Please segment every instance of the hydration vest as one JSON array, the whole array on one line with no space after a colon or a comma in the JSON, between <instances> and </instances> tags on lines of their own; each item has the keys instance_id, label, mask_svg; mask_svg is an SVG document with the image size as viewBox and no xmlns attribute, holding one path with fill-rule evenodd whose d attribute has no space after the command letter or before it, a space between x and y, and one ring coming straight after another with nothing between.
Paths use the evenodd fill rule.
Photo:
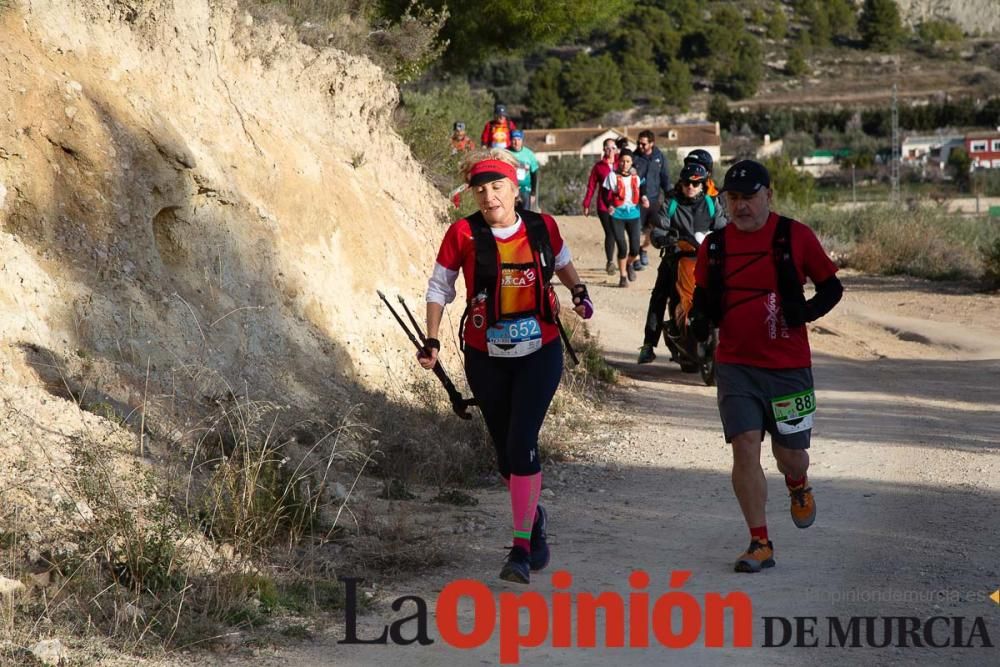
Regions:
<instances>
[{"instance_id":1,"label":"hydration vest","mask_svg":"<svg viewBox=\"0 0 1000 667\"><path fill-rule=\"evenodd\" d=\"M501 268L498 247L491 229L480 211L467 218L475 244L475 265L473 299L485 293L486 306L485 310L486 326L493 326L501 317L499 310L499 294L501 287ZM555 257L545 222L540 214L522 209L518 212L525 227L533 257L533 267L541 278L535 281L536 312L532 313L504 313L505 316L536 314L553 323L555 318L545 291L554 273ZM464 313L459 331L464 331Z\"/></svg>"},{"instance_id":2,"label":"hydration vest","mask_svg":"<svg viewBox=\"0 0 1000 667\"><path fill-rule=\"evenodd\" d=\"M772 257L776 271L778 291L782 305L796 303L805 304L804 290L794 263L791 250L791 234L792 220L781 215L778 219L772 242ZM704 240L708 245L708 315L714 326L719 327L724 316L723 295L725 288L724 264L725 256L725 227L712 233Z\"/></svg>"},{"instance_id":3,"label":"hydration vest","mask_svg":"<svg viewBox=\"0 0 1000 667\"><path fill-rule=\"evenodd\" d=\"M715 216L716 208L715 202L713 197L706 195L707 206L710 218L714 220ZM677 209L678 203L676 199L672 198L668 206L667 219L671 218Z\"/></svg>"},{"instance_id":4,"label":"hydration vest","mask_svg":"<svg viewBox=\"0 0 1000 667\"><path fill-rule=\"evenodd\" d=\"M617 207L627 203L637 204L640 200L640 195L639 191L640 181L638 176L634 174L624 177L620 175L616 174L616 187L613 196L613 205ZM631 179L631 202L626 202L625 183L626 178Z\"/></svg>"}]
</instances>

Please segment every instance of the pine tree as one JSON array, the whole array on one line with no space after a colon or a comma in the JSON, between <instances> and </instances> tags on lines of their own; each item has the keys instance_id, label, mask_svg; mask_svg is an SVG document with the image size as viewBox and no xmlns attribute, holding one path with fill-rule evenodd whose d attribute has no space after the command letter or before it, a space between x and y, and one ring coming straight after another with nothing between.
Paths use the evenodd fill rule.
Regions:
<instances>
[{"instance_id":1,"label":"pine tree","mask_svg":"<svg viewBox=\"0 0 1000 667\"><path fill-rule=\"evenodd\" d=\"M763 55L759 40L753 35L745 32L737 41L732 55L733 59L728 71L720 72L716 79L716 84L733 99L740 99L751 97L756 91L763 74Z\"/></svg>"},{"instance_id":2,"label":"pine tree","mask_svg":"<svg viewBox=\"0 0 1000 667\"><path fill-rule=\"evenodd\" d=\"M858 26L862 38L867 48L882 51L892 51L900 44L904 33L899 8L894 0L865 0L862 10Z\"/></svg>"},{"instance_id":3,"label":"pine tree","mask_svg":"<svg viewBox=\"0 0 1000 667\"><path fill-rule=\"evenodd\" d=\"M857 13L854 4L849 0L826 0L825 7L831 28L834 35L845 37L854 34L857 26Z\"/></svg>"},{"instance_id":4,"label":"pine tree","mask_svg":"<svg viewBox=\"0 0 1000 667\"><path fill-rule=\"evenodd\" d=\"M693 93L692 79L689 67L682 60L674 59L669 62L662 78L662 89L666 103L683 109L687 108L688 101Z\"/></svg>"},{"instance_id":5,"label":"pine tree","mask_svg":"<svg viewBox=\"0 0 1000 667\"><path fill-rule=\"evenodd\" d=\"M561 86L570 122L577 122L602 116L606 112L625 106L623 99L624 90L621 71L608 54L597 57L584 53L580 53L568 63L561 76Z\"/></svg>"},{"instance_id":6,"label":"pine tree","mask_svg":"<svg viewBox=\"0 0 1000 667\"><path fill-rule=\"evenodd\" d=\"M832 33L830 21L825 5L813 2L808 9L808 18L810 22L813 42L817 48L822 48L830 46L832 37Z\"/></svg>"},{"instance_id":7,"label":"pine tree","mask_svg":"<svg viewBox=\"0 0 1000 667\"><path fill-rule=\"evenodd\" d=\"M530 108L533 123L540 127L565 127L568 123L568 113L562 98L560 87L560 83L562 71L562 62L555 58L549 58L534 72L529 82Z\"/></svg>"}]
</instances>

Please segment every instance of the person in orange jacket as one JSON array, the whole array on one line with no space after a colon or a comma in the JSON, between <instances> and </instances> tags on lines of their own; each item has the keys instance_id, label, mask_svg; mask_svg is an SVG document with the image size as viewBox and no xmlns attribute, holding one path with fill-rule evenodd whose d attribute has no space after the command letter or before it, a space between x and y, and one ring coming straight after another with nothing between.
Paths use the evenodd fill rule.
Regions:
<instances>
[{"instance_id":1,"label":"person in orange jacket","mask_svg":"<svg viewBox=\"0 0 1000 667\"><path fill-rule=\"evenodd\" d=\"M472 139L467 135L465 123L461 121L455 121L453 128L453 133L451 137L451 151L453 155L468 152L474 150L475 145Z\"/></svg>"},{"instance_id":2,"label":"person in orange jacket","mask_svg":"<svg viewBox=\"0 0 1000 667\"><path fill-rule=\"evenodd\" d=\"M507 117L507 111L505 105L501 103L497 103L494 108L494 118L485 124L481 137L481 145L486 148L497 148L508 149L512 147L511 134L517 128L513 121Z\"/></svg>"}]
</instances>

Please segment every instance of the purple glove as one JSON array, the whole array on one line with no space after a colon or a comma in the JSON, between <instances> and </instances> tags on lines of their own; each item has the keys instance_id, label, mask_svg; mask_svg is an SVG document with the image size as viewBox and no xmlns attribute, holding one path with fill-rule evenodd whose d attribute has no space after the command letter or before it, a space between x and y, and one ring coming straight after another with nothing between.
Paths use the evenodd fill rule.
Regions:
<instances>
[{"instance_id":1,"label":"purple glove","mask_svg":"<svg viewBox=\"0 0 1000 667\"><path fill-rule=\"evenodd\" d=\"M594 306L589 296L587 288L584 284L577 284L571 289L572 301L575 307L583 306L584 310L582 317L586 320L591 318L594 313Z\"/></svg>"}]
</instances>

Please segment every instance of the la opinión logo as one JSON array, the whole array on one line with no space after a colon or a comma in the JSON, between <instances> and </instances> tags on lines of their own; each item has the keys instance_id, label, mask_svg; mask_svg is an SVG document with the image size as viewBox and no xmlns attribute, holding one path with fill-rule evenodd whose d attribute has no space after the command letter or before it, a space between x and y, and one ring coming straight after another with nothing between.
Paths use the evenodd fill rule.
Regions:
<instances>
[{"instance_id":1,"label":"la opini\u00f3n logo","mask_svg":"<svg viewBox=\"0 0 1000 667\"><path fill-rule=\"evenodd\" d=\"M450 582L438 596L434 607L437 633L442 641L457 649L473 649L483 645L499 634L499 664L519 664L522 648L540 647L548 641L553 648L596 648L598 644L610 648L648 648L654 640L667 649L682 649L694 645L700 638L705 648L725 647L726 611L731 611L731 647L752 647L753 610L751 598L744 592L705 593L703 601L681 589L692 575L691 571L671 571L668 590L653 598L648 590L650 578L646 571L636 570L627 578L631 589L625 596L612 590L596 593L572 591L573 577L568 571L555 571L551 577L553 592L548 597L537 591L495 593L479 580L465 579ZM357 587L364 579L353 577L339 577L345 586L345 637L340 644L367 644L428 645L434 643L428 631L428 603L417 595L402 595L390 604L394 612L412 611L385 626L377 637L359 638L357 632ZM459 624L459 603L464 598L472 602L472 628L464 631ZM604 618L604 637L598 637L598 611ZM523 633L519 620L522 611L527 612L528 624Z\"/></svg>"}]
</instances>

